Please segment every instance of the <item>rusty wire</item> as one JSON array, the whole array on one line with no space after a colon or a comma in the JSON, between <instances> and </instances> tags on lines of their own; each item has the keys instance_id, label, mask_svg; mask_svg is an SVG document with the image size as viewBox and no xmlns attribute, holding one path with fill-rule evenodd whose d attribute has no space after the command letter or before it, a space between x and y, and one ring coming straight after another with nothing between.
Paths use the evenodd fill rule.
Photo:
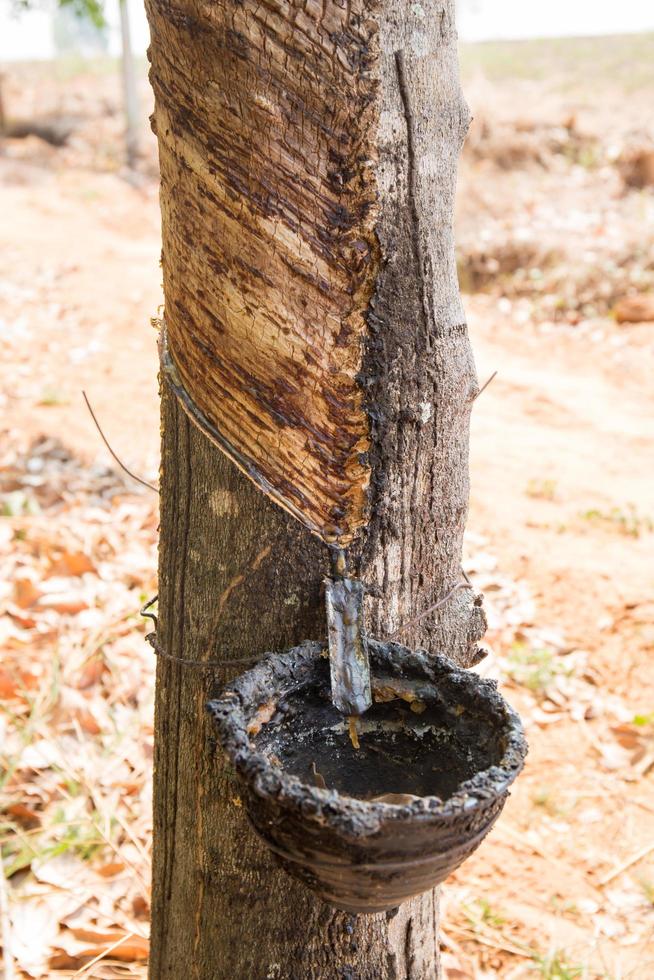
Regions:
<instances>
[{"instance_id":1,"label":"rusty wire","mask_svg":"<svg viewBox=\"0 0 654 980\"><path fill-rule=\"evenodd\" d=\"M397 629L390 633L385 634L384 639L390 640L421 622L424 618L441 607L458 591L463 588L473 589L472 584L468 580L458 583L440 600L426 608L417 616L400 625Z\"/></svg>"},{"instance_id":2,"label":"rusty wire","mask_svg":"<svg viewBox=\"0 0 654 980\"><path fill-rule=\"evenodd\" d=\"M212 669L225 666L236 665L257 662L262 659L260 655L230 660L212 661L199 661L175 656L169 653L162 647L157 638L158 620L156 614L148 611L158 600L157 594L140 609L140 615L153 621L154 631L147 634L145 638L150 645L156 656L175 662L189 666Z\"/></svg>"},{"instance_id":3,"label":"rusty wire","mask_svg":"<svg viewBox=\"0 0 654 980\"><path fill-rule=\"evenodd\" d=\"M82 395L92 419L99 434L106 447L113 458L122 470L131 478L140 484L157 493L159 492L157 487L133 473L122 461L114 451L103 431L93 409L85 391L82 389Z\"/></svg>"},{"instance_id":4,"label":"rusty wire","mask_svg":"<svg viewBox=\"0 0 654 980\"><path fill-rule=\"evenodd\" d=\"M265 655L255 655L251 657L222 660L194 660L175 656L167 652L159 642L157 637L158 621L156 614L148 611L158 600L157 594L142 607L140 613L142 617L151 619L154 624L154 631L147 634L145 638L150 645L156 656L170 661L188 666L207 669L211 669L259 662ZM384 634L384 640L391 640L405 631L421 622L424 618L443 606L458 591L463 588L473 589L473 585L463 571L466 581L458 583L440 600L424 609L419 615L407 621L390 633Z\"/></svg>"},{"instance_id":5,"label":"rusty wire","mask_svg":"<svg viewBox=\"0 0 654 980\"><path fill-rule=\"evenodd\" d=\"M498 372L496 369L490 376L477 393L471 401L475 402L497 376Z\"/></svg>"}]
</instances>

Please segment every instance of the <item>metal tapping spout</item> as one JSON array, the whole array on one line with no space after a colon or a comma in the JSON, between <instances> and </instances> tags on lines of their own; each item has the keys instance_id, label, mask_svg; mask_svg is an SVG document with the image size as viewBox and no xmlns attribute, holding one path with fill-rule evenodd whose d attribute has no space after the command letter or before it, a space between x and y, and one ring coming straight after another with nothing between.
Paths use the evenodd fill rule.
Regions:
<instances>
[{"instance_id":1,"label":"metal tapping spout","mask_svg":"<svg viewBox=\"0 0 654 980\"><path fill-rule=\"evenodd\" d=\"M344 577L325 580L327 617L332 701L337 710L349 717L362 715L372 704L370 669L368 652L363 625L363 609L364 587L361 581Z\"/></svg>"}]
</instances>

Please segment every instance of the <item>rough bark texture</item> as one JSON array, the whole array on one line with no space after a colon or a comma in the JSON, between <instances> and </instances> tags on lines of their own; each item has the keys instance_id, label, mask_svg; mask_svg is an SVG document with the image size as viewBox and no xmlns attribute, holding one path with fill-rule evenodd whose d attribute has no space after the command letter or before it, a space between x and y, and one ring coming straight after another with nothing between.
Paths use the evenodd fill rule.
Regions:
<instances>
[{"instance_id":1,"label":"rough bark texture","mask_svg":"<svg viewBox=\"0 0 654 980\"><path fill-rule=\"evenodd\" d=\"M149 0L152 72L161 158L166 318L182 381L193 388L201 411L210 414L224 399L235 398L233 438L249 439L256 430L250 411L275 430L261 429L267 473L289 497L293 488L309 500L317 527L337 518L351 530L367 520L350 550L350 565L374 590L366 611L371 634L384 635L448 592L460 579L461 546L468 499L468 419L477 384L456 283L451 226L456 164L468 117L457 80L453 0L322 0L240 0ZM437 895L431 893L402 907L395 916L352 917L329 909L277 870L246 828L235 787L203 713L204 702L237 668L212 673L160 660L156 717L152 978L336 980L423 980L438 976ZM245 478L191 423L164 385L159 637L169 654L193 660L246 657L326 634L321 582L330 565L327 547ZM284 406L301 406L302 417L285 415L258 362L267 357L266 325L257 320L262 347L250 355L257 407L242 400L243 380L215 385L234 348L217 320L259 286L259 278L242 265L254 210L258 219L271 207L274 235L295 258L291 276L281 263L255 303L298 322L320 326L307 348L327 372L315 374L299 347L283 345L291 391L284 390ZM459 590L439 612L402 636L402 642L444 652L465 666L475 661L485 619L469 590ZM278 145L278 125L290 142L268 173L273 190L263 203L253 195L261 157ZM225 74L246 63L252 99L235 105ZM361 207L368 192L369 165L348 142L349 128L364 137L374 173L375 208ZM333 266L319 287L297 262L310 254ZM321 420L320 437L306 445L306 486L298 450L307 418ZM346 224L322 241L318 226L336 200ZM225 116L241 121L249 143L233 143ZM339 405L321 402L334 364ZM249 176L238 186L235 157L225 164L225 139ZM362 431L356 419L364 420L370 451L359 460ZM355 117L364 110L376 120L362 132ZM360 264L350 244L364 241ZM284 105L283 122L265 120ZM329 316L339 317L337 334L328 328ZM320 71L326 65L331 72L322 89ZM364 88L370 107L357 102Z\"/></svg>"},{"instance_id":2,"label":"rough bark texture","mask_svg":"<svg viewBox=\"0 0 654 980\"><path fill-rule=\"evenodd\" d=\"M468 111L459 87L453 2L405 3L401 0L387 0L380 9L381 80L377 178L380 203L376 228L383 258L367 318L369 328L361 380L366 389L371 423L371 514L365 537L358 544L358 571L382 598L371 611L372 622L382 634L392 631L448 592L461 578L461 551L469 497L468 454L470 410L478 387L457 281L452 223L458 154L468 126ZM485 631L485 616L468 590L460 590L434 619L403 635L401 641L443 651L465 667L479 660L477 642Z\"/></svg>"},{"instance_id":3,"label":"rough bark texture","mask_svg":"<svg viewBox=\"0 0 654 980\"><path fill-rule=\"evenodd\" d=\"M404 905L392 919L384 914L354 917L330 908L277 868L246 825L233 772L218 749L204 703L239 667L211 673L160 659L157 672L152 950L150 972L152 980L195 978L208 980L424 980L438 977L437 891ZM302 639L323 637L326 630L319 583L329 567L327 549L301 525L265 497L193 427L171 394L164 389L159 637L162 645L171 655L195 660L244 657L269 649L282 649Z\"/></svg>"}]
</instances>

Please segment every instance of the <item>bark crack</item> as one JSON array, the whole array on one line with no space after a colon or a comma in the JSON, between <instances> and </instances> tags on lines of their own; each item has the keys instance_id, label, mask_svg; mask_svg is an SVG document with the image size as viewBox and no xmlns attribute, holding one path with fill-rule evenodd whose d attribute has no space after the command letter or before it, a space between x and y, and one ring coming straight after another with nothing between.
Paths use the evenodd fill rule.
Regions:
<instances>
[{"instance_id":1,"label":"bark crack","mask_svg":"<svg viewBox=\"0 0 654 980\"><path fill-rule=\"evenodd\" d=\"M186 577L191 504L191 479L190 456L188 452L188 444L190 437L190 422L185 418L183 428L186 446L186 465L184 473L184 498L183 519L181 523L181 539L178 553L180 557L178 577L179 584L180 604L179 609L185 610ZM173 817L170 822L171 828L170 875L168 881L168 898L172 893L172 871L176 846L176 822L179 779L179 748L181 743L180 732L182 705L182 664L171 665L171 670L175 670L177 674L175 686L176 703L175 708L175 721L176 729L174 737L175 751L175 777L171 800ZM177 650L180 656L184 648L184 617L179 616L176 623L171 623L171 633L174 629L177 634Z\"/></svg>"},{"instance_id":2,"label":"bark crack","mask_svg":"<svg viewBox=\"0 0 654 980\"><path fill-rule=\"evenodd\" d=\"M397 50L394 54L399 93L402 103L407 135L407 170L408 198L411 221L411 244L420 288L425 342L429 351L430 345L430 309L426 282L420 223L417 200L417 186L414 117L411 107L404 55L403 50Z\"/></svg>"}]
</instances>

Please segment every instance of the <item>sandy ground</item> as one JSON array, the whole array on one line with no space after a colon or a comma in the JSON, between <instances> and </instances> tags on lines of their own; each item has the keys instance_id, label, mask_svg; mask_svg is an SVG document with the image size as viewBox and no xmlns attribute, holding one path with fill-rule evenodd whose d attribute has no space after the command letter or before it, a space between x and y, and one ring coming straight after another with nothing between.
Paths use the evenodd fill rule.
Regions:
<instances>
[{"instance_id":1,"label":"sandy ground","mask_svg":"<svg viewBox=\"0 0 654 980\"><path fill-rule=\"evenodd\" d=\"M654 322L619 327L601 301L586 315L571 303L561 319L542 305L548 281L534 298L508 276L465 298L480 380L499 372L475 407L472 432L472 481L468 568L488 594L491 654L482 671L500 677L525 719L531 747L530 759L496 832L444 889L444 957L450 980L479 977L654 977L654 695L652 549L654 542ZM115 146L120 121L97 109L71 147L56 151L36 139L9 141L0 160L0 297L4 359L0 390L5 458L44 434L58 438L88 467L111 463L80 398L85 388L115 450L138 474L156 481L158 444L156 335L149 323L161 303L159 218L152 142L145 143L143 172L136 184L126 181ZM569 246L587 234L588 200L619 233L599 246L600 258L653 231L654 196L651 190L626 193L609 158L589 166L561 159L502 168L482 154L463 161L463 198L474 203L459 214L460 239L496 241L499 215L505 237L550 209L549 230L559 257L550 272L558 290L575 261ZM594 114L584 92L553 89L540 81L539 119L558 126L572 103L601 147L633 139L647 95L606 132L617 115L609 100ZM530 116L535 82L475 78L468 97L483 102L486 122L493 91L502 125ZM116 99L113 78L102 75L78 89L81 108ZM18 107L26 106L25 77L37 91L44 77L26 73L9 93ZM570 199L576 189L581 218L570 229ZM57 79L60 96L69 80Z\"/></svg>"}]
</instances>

